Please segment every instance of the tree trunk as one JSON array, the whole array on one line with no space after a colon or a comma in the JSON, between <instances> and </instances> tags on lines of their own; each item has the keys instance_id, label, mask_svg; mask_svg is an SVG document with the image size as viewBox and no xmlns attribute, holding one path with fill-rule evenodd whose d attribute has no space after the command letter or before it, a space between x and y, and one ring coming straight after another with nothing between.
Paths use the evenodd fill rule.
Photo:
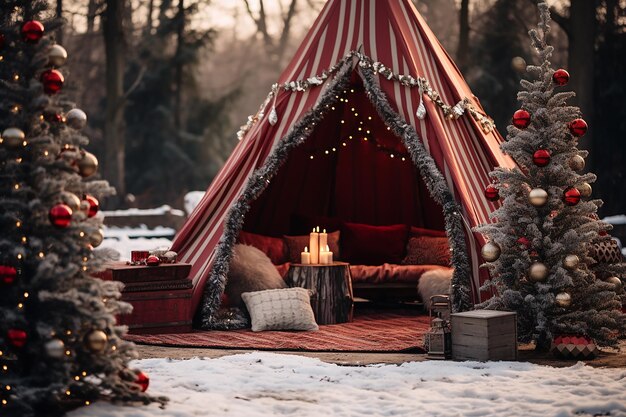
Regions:
<instances>
[{"instance_id":1,"label":"tree trunk","mask_svg":"<svg viewBox=\"0 0 626 417\"><path fill-rule=\"evenodd\" d=\"M95 20L98 7L98 3L97 5L98 0L89 0L88 4L87 13L87 33L93 33L95 29Z\"/></svg>"},{"instance_id":2,"label":"tree trunk","mask_svg":"<svg viewBox=\"0 0 626 417\"><path fill-rule=\"evenodd\" d=\"M185 16L184 0L179 0L178 4L177 29L177 46L175 58L175 83L174 120L174 125L177 131L180 131L182 124L181 108L183 76L183 64L182 59L184 44Z\"/></svg>"},{"instance_id":3,"label":"tree trunk","mask_svg":"<svg viewBox=\"0 0 626 417\"><path fill-rule=\"evenodd\" d=\"M125 160L124 98L123 80L124 78L126 45L123 24L124 8L124 0L106 0L106 10L103 16L103 32L105 45L106 67L106 101L104 134L105 146L105 174L110 183L116 188L119 202L125 195Z\"/></svg>"},{"instance_id":4,"label":"tree trunk","mask_svg":"<svg viewBox=\"0 0 626 417\"><path fill-rule=\"evenodd\" d=\"M151 33L153 26L153 20L154 0L149 0L147 8L146 17L146 24L144 32L145 33L149 35Z\"/></svg>"},{"instance_id":5,"label":"tree trunk","mask_svg":"<svg viewBox=\"0 0 626 417\"><path fill-rule=\"evenodd\" d=\"M597 23L596 16L596 2L591 0L571 0L570 13L570 19L569 46L568 70L571 74L570 88L577 93L577 104L581 108L584 118L589 124L589 130L581 142L581 148L593 150L594 90L594 72L595 40ZM592 151L586 161L586 166L589 171L594 171L593 155Z\"/></svg>"},{"instance_id":6,"label":"tree trunk","mask_svg":"<svg viewBox=\"0 0 626 417\"><path fill-rule=\"evenodd\" d=\"M64 18L63 17L63 0L57 0L56 7L56 17L60 19ZM57 44L62 44L63 42L63 27L65 26L60 26L58 30L57 29L56 40Z\"/></svg>"},{"instance_id":7,"label":"tree trunk","mask_svg":"<svg viewBox=\"0 0 626 417\"><path fill-rule=\"evenodd\" d=\"M469 0L461 0L461 6L459 16L459 39L457 51L457 64L463 73L467 68L468 63L470 30L469 21Z\"/></svg>"}]
</instances>

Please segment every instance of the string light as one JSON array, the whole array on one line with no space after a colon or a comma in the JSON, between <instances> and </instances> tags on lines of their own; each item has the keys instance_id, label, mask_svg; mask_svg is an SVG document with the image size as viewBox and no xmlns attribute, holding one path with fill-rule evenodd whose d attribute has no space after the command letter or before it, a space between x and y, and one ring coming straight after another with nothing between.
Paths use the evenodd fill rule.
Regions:
<instances>
[{"instance_id":1,"label":"string light","mask_svg":"<svg viewBox=\"0 0 626 417\"><path fill-rule=\"evenodd\" d=\"M16 220L16 227L20 228L22 226L22 222L18 220L17 222Z\"/></svg>"},{"instance_id":2,"label":"string light","mask_svg":"<svg viewBox=\"0 0 626 417\"><path fill-rule=\"evenodd\" d=\"M19 81L20 78L19 74L14 74L13 79L15 81Z\"/></svg>"},{"instance_id":3,"label":"string light","mask_svg":"<svg viewBox=\"0 0 626 417\"><path fill-rule=\"evenodd\" d=\"M23 244L27 243L27 237L25 236L24 235L21 239L22 243L25 243Z\"/></svg>"},{"instance_id":4,"label":"string light","mask_svg":"<svg viewBox=\"0 0 626 417\"><path fill-rule=\"evenodd\" d=\"M38 256L41 258L42 258L46 255L42 252L39 252Z\"/></svg>"},{"instance_id":5,"label":"string light","mask_svg":"<svg viewBox=\"0 0 626 417\"><path fill-rule=\"evenodd\" d=\"M23 296L25 297L23 298L28 298L29 297L29 293L28 292L24 292Z\"/></svg>"},{"instance_id":6,"label":"string light","mask_svg":"<svg viewBox=\"0 0 626 417\"><path fill-rule=\"evenodd\" d=\"M19 309L23 309L24 306L23 303L18 303L17 308Z\"/></svg>"},{"instance_id":7,"label":"string light","mask_svg":"<svg viewBox=\"0 0 626 417\"><path fill-rule=\"evenodd\" d=\"M17 256L17 259L20 260L24 257L23 256L20 252Z\"/></svg>"}]
</instances>

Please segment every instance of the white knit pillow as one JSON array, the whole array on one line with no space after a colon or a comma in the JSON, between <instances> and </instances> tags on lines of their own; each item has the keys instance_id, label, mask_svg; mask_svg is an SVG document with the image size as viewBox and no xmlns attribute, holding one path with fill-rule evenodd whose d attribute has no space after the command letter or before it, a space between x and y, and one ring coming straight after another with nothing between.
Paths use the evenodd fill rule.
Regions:
<instances>
[{"instance_id":1,"label":"white knit pillow","mask_svg":"<svg viewBox=\"0 0 626 417\"><path fill-rule=\"evenodd\" d=\"M315 331L319 330L310 303L310 296L308 290L301 288L288 288L286 289L279 289L249 292L245 292L241 296L246 305L251 317L252 331L256 332L267 330L292 330Z\"/></svg>"}]
</instances>

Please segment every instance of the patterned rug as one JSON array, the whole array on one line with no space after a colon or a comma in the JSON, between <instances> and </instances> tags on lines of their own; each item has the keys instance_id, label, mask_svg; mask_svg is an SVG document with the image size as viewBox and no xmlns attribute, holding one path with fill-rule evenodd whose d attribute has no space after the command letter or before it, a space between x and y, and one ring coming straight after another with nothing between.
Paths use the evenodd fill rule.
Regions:
<instances>
[{"instance_id":1,"label":"patterned rug","mask_svg":"<svg viewBox=\"0 0 626 417\"><path fill-rule=\"evenodd\" d=\"M427 315L416 315L412 313L380 311L382 312L356 313L354 322L334 325L321 325L318 332L267 331L254 333L250 330L214 331L198 331L180 334L127 335L126 339L142 344L178 347L228 348L235 349L318 351L357 352L423 352L423 337L429 327L429 319Z\"/></svg>"}]
</instances>

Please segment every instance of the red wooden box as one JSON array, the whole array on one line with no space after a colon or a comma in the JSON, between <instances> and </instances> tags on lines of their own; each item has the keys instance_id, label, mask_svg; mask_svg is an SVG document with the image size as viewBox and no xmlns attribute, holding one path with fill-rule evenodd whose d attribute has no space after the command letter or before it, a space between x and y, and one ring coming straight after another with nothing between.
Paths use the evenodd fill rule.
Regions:
<instances>
[{"instance_id":1,"label":"red wooden box","mask_svg":"<svg viewBox=\"0 0 626 417\"><path fill-rule=\"evenodd\" d=\"M121 281L127 285L122 292L122 300L134 305L132 314L118 316L118 323L128 325L130 333L174 333L191 332L193 312L191 310L191 302L193 290L191 280L188 276L191 268L190 264L179 263L175 264L163 264L155 267L141 266L131 266L121 262L112 264L98 276L103 279Z\"/></svg>"}]
</instances>

